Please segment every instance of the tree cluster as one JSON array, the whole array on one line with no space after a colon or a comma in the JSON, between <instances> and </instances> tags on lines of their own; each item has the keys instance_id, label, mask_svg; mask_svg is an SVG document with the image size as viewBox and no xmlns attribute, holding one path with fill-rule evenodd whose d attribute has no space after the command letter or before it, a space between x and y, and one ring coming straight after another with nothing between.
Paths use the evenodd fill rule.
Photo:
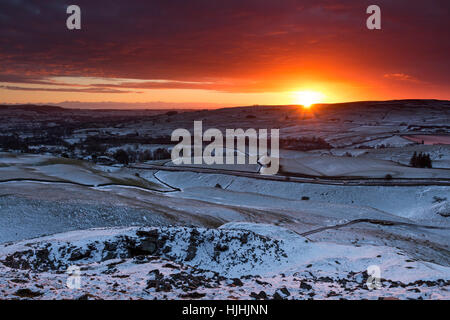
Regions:
<instances>
[{"instance_id":1,"label":"tree cluster","mask_svg":"<svg viewBox=\"0 0 450 320\"><path fill-rule=\"evenodd\" d=\"M414 152L414 153L410 160L410 164L412 167L421 168L432 168L432 161L429 154L424 153L420 152L418 155L417 152Z\"/></svg>"}]
</instances>

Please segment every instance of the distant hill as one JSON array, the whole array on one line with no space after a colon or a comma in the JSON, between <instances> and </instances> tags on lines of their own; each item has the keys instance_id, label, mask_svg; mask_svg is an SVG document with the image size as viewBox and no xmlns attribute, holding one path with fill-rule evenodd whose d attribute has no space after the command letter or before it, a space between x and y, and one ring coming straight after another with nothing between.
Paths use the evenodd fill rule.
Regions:
<instances>
[{"instance_id":1,"label":"distant hill","mask_svg":"<svg viewBox=\"0 0 450 320\"><path fill-rule=\"evenodd\" d=\"M9 105L0 105L0 110L21 111L31 111L43 113L60 112L67 112L79 110L86 111L107 112L116 111L114 112L129 111L160 111L157 113L164 113L169 110L187 111L226 110L239 108L246 109L258 107L268 108L274 108L297 107L297 105L261 105L245 106L223 107L207 109L201 109L193 108L189 109L183 108L133 108L136 104L123 104L123 108L119 108L120 103L114 105L114 108L106 108L102 109L98 108L83 108L83 103L79 103L69 106L39 105L31 104ZM367 107L387 106L398 107L406 106L411 107L428 107L432 106L439 107L450 107L450 100L418 99L405 99L403 100L371 101L358 101L335 103L320 103L316 105L316 109L322 106L340 108ZM110 106L105 104L100 106L105 107ZM150 107L153 103L149 103Z\"/></svg>"},{"instance_id":2,"label":"distant hill","mask_svg":"<svg viewBox=\"0 0 450 320\"><path fill-rule=\"evenodd\" d=\"M22 105L0 105L0 109L3 110L23 110L28 111L32 110L38 112L62 112L68 110L66 109L58 106L42 105L24 104Z\"/></svg>"}]
</instances>

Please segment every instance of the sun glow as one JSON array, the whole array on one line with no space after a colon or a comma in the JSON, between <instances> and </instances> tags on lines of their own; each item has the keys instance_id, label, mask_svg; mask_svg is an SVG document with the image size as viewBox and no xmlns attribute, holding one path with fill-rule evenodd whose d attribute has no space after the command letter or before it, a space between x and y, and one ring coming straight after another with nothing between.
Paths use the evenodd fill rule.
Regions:
<instances>
[{"instance_id":1,"label":"sun glow","mask_svg":"<svg viewBox=\"0 0 450 320\"><path fill-rule=\"evenodd\" d=\"M313 104L316 104L321 102L324 96L320 92L310 91L300 91L295 93L295 103L302 105L306 108L310 108Z\"/></svg>"}]
</instances>

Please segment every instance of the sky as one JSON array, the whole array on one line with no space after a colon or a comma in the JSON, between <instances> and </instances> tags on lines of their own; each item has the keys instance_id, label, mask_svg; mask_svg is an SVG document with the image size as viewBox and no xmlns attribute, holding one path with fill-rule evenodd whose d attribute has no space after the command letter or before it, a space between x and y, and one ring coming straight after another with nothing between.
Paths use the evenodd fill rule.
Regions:
<instances>
[{"instance_id":1,"label":"sky","mask_svg":"<svg viewBox=\"0 0 450 320\"><path fill-rule=\"evenodd\" d=\"M89 0L1 0L0 5L0 103L72 103L85 108L109 102L126 106L156 105L160 101L170 105L206 107L244 105L293 104L301 102L302 92L314 92L317 101L326 103L367 100L414 99L450 99L450 71L448 58L450 50L450 2L446 0L346 0L151 0L147 1ZM76 3L81 9L81 30L68 30L66 26L66 7ZM381 30L369 30L366 26L366 7L376 3L381 9Z\"/></svg>"}]
</instances>

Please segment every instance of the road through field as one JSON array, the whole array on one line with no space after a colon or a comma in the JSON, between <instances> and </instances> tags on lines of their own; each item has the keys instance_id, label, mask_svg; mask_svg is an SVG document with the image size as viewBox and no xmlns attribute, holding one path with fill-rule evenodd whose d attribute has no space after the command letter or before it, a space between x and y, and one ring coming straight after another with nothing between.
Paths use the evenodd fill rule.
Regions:
<instances>
[{"instance_id":1,"label":"road through field","mask_svg":"<svg viewBox=\"0 0 450 320\"><path fill-rule=\"evenodd\" d=\"M299 176L265 175L259 173L231 170L209 168L181 166L167 166L144 164L133 164L128 167L132 169L183 172L183 171L208 174L217 174L230 175L251 178L265 180L290 182L307 183L330 185L361 186L450 186L450 179L440 178L404 178L382 179L358 177L321 177Z\"/></svg>"}]
</instances>

